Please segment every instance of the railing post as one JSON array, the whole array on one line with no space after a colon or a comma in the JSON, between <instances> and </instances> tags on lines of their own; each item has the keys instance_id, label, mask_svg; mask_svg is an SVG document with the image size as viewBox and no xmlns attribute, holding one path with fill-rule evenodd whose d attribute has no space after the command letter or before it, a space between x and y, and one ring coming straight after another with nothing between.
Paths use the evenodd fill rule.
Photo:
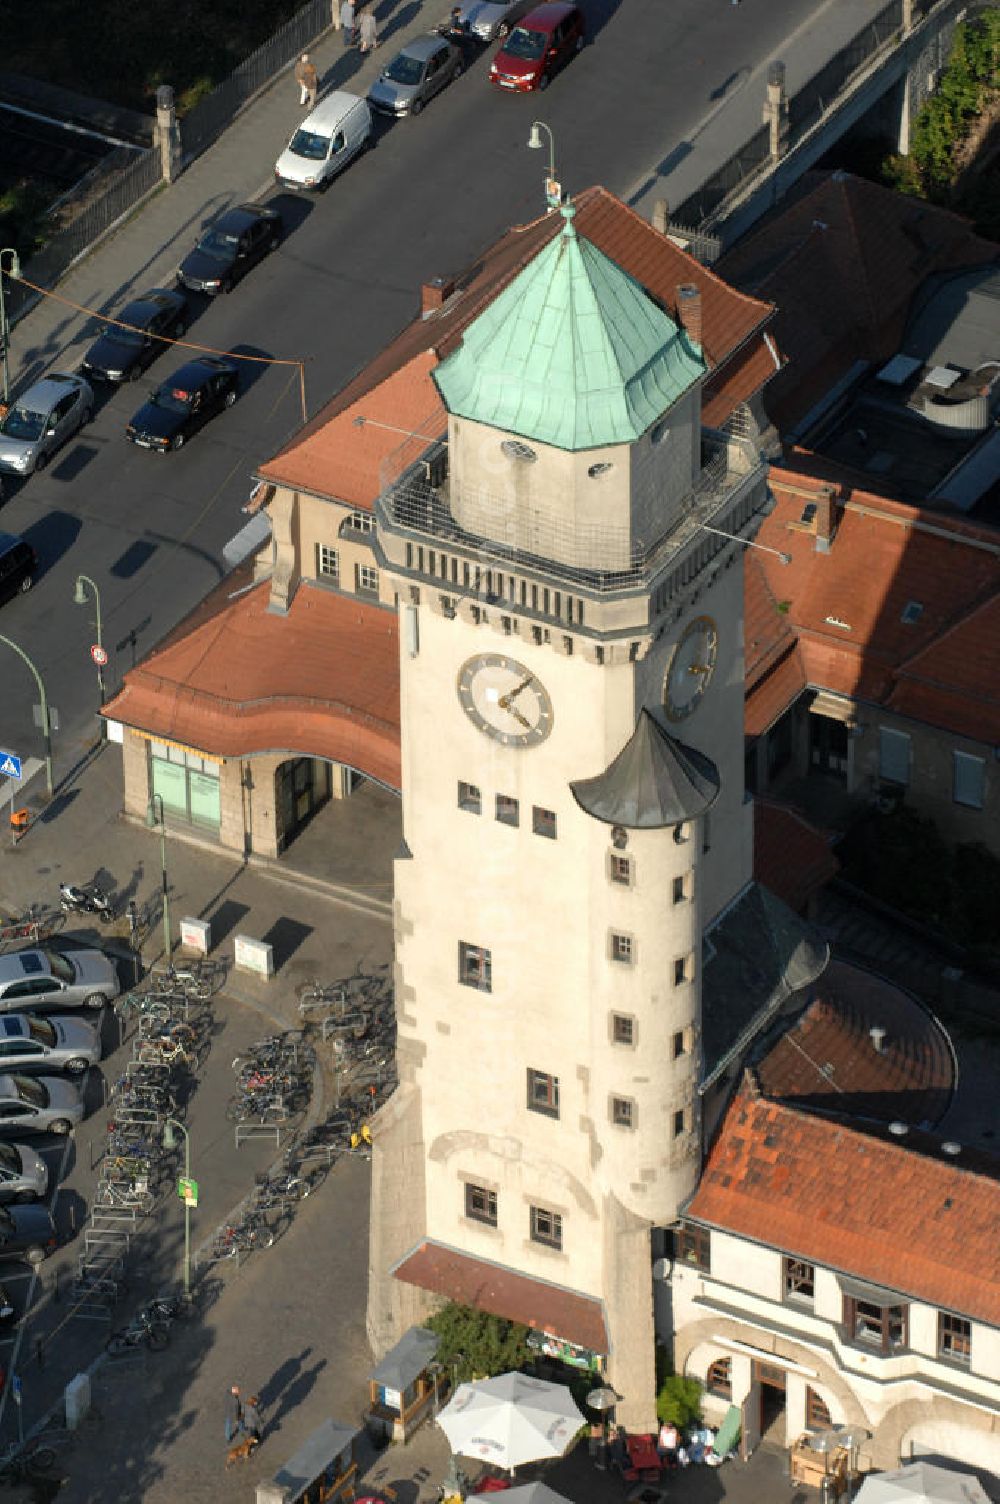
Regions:
<instances>
[{"instance_id":1,"label":"railing post","mask_svg":"<svg viewBox=\"0 0 1000 1504\"><path fill-rule=\"evenodd\" d=\"M156 119L154 141L160 152L162 178L165 182L172 183L180 173L180 140L176 114L174 90L170 85L160 85L156 93Z\"/></svg>"},{"instance_id":2,"label":"railing post","mask_svg":"<svg viewBox=\"0 0 1000 1504\"><path fill-rule=\"evenodd\" d=\"M661 234L666 235L669 229L670 218L668 201L664 199L658 199L654 202L651 220L652 227Z\"/></svg>"},{"instance_id":3,"label":"railing post","mask_svg":"<svg viewBox=\"0 0 1000 1504\"><path fill-rule=\"evenodd\" d=\"M902 0L902 34L904 38L909 35L913 28L914 20L914 0Z\"/></svg>"},{"instance_id":4,"label":"railing post","mask_svg":"<svg viewBox=\"0 0 1000 1504\"><path fill-rule=\"evenodd\" d=\"M768 69L763 121L769 130L769 152L773 164L781 159L787 150L788 142L788 101L785 78L785 64L779 60L770 64Z\"/></svg>"}]
</instances>

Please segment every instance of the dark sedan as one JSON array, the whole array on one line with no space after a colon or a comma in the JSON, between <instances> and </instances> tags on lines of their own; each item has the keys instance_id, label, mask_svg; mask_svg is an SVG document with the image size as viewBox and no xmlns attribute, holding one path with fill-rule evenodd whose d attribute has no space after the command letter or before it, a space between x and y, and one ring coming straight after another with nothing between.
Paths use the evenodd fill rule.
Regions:
<instances>
[{"instance_id":1,"label":"dark sedan","mask_svg":"<svg viewBox=\"0 0 1000 1504\"><path fill-rule=\"evenodd\" d=\"M163 452L181 447L188 437L224 408L231 407L237 399L238 371L234 364L213 356L203 356L183 366L161 385L134 415L126 430L126 438L141 447Z\"/></svg>"},{"instance_id":2,"label":"dark sedan","mask_svg":"<svg viewBox=\"0 0 1000 1504\"><path fill-rule=\"evenodd\" d=\"M154 289L124 306L116 322L105 326L84 357L82 368L88 377L114 382L137 378L163 348L164 340L155 336L177 339L184 333L187 321L187 302L183 295L176 290Z\"/></svg>"},{"instance_id":3,"label":"dark sedan","mask_svg":"<svg viewBox=\"0 0 1000 1504\"><path fill-rule=\"evenodd\" d=\"M270 207L249 203L227 210L210 226L196 246L183 260L177 272L177 281L188 289L213 295L231 291L234 285L267 254L276 249L281 240L282 222L278 211Z\"/></svg>"}]
</instances>

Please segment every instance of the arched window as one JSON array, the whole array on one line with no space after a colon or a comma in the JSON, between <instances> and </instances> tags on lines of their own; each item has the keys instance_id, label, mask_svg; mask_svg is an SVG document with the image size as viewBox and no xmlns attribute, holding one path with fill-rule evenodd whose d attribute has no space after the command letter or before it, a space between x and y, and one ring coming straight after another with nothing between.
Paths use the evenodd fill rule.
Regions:
<instances>
[{"instance_id":1,"label":"arched window","mask_svg":"<svg viewBox=\"0 0 1000 1504\"><path fill-rule=\"evenodd\" d=\"M706 1377L706 1388L712 1394L727 1399L732 1399L731 1357L715 1359L709 1366Z\"/></svg>"}]
</instances>

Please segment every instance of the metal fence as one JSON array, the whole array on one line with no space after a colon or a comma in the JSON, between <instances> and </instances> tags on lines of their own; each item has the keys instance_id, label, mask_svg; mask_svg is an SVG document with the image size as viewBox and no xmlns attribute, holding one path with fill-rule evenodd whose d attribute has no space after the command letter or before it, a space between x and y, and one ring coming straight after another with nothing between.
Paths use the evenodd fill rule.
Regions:
<instances>
[{"instance_id":1,"label":"metal fence","mask_svg":"<svg viewBox=\"0 0 1000 1504\"><path fill-rule=\"evenodd\" d=\"M892 0L842 48L789 100L788 117L791 143L821 119L833 101L847 86L855 75L901 31L903 13L902 0Z\"/></svg>"},{"instance_id":2,"label":"metal fence","mask_svg":"<svg viewBox=\"0 0 1000 1504\"><path fill-rule=\"evenodd\" d=\"M275 34L236 68L234 72L188 112L180 121L182 160L185 166L201 153L228 127L238 110L264 85L331 24L331 0L310 0Z\"/></svg>"},{"instance_id":3,"label":"metal fence","mask_svg":"<svg viewBox=\"0 0 1000 1504\"><path fill-rule=\"evenodd\" d=\"M688 225L701 226L726 199L767 163L770 152L770 126L764 125L683 203L678 206L674 219Z\"/></svg>"}]
</instances>

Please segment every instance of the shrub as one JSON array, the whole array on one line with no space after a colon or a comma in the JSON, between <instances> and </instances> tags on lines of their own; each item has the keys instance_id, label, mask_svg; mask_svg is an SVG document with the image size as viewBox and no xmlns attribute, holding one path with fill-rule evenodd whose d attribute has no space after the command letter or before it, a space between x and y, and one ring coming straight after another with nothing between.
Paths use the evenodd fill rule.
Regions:
<instances>
[{"instance_id":1,"label":"shrub","mask_svg":"<svg viewBox=\"0 0 1000 1504\"><path fill-rule=\"evenodd\" d=\"M439 1335L437 1358L460 1382L520 1369L532 1356L527 1344L528 1327L450 1301L423 1324Z\"/></svg>"},{"instance_id":2,"label":"shrub","mask_svg":"<svg viewBox=\"0 0 1000 1504\"><path fill-rule=\"evenodd\" d=\"M661 1381L656 1402L656 1412L660 1422L671 1422L681 1430L700 1419L702 1388L700 1381L675 1374L669 1374Z\"/></svg>"}]
</instances>

